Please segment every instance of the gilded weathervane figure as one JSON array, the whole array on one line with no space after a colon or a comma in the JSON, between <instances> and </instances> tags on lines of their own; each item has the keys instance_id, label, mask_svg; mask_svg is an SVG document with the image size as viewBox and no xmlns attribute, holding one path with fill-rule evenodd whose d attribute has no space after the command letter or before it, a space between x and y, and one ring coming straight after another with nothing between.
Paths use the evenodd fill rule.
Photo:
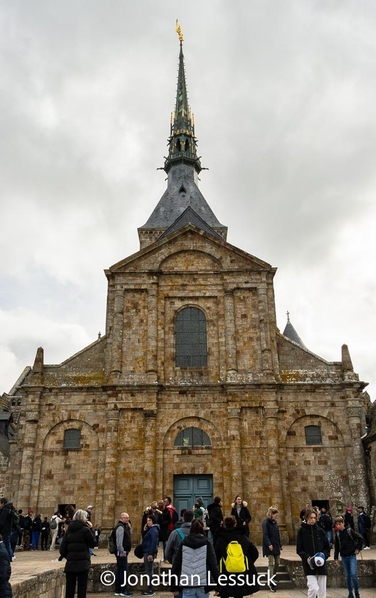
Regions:
<instances>
[{"instance_id":1,"label":"gilded weathervane figure","mask_svg":"<svg viewBox=\"0 0 376 598\"><path fill-rule=\"evenodd\" d=\"M184 39L181 27L179 23L178 19L176 19L176 31L178 34L180 42L184 41Z\"/></svg>"}]
</instances>

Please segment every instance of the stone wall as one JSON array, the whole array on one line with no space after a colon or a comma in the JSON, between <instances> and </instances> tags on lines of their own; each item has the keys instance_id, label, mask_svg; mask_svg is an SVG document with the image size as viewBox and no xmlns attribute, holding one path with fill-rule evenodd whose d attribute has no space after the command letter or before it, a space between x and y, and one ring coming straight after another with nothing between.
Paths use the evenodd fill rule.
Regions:
<instances>
[{"instance_id":1,"label":"stone wall","mask_svg":"<svg viewBox=\"0 0 376 598\"><path fill-rule=\"evenodd\" d=\"M62 569L48 571L17 583L12 583L13 598L58 598L65 598L65 575ZM106 564L92 565L89 572L88 592L99 593L113 590L114 586L110 583L115 571L115 564L113 562ZM358 559L358 575L360 583L360 588L371 588L376 586L376 562L369 560L365 561ZM306 581L300 561L292 561L281 558L281 564L285 566L295 587L306 588ZM339 566L331 560L328 564L328 587L336 587L345 588L346 584L342 566ZM129 574L138 577L144 572L143 566L140 560L140 563L129 563ZM159 564L155 562L154 573L160 573ZM140 584L131 586L135 590L144 589ZM108 581L109 585L104 584L104 579ZM161 585L160 590L167 589Z\"/></svg>"},{"instance_id":2,"label":"stone wall","mask_svg":"<svg viewBox=\"0 0 376 598\"><path fill-rule=\"evenodd\" d=\"M365 561L358 557L357 562L360 588L373 588L376 584L376 562L369 560ZM307 586L306 578L300 561L291 561L281 558L281 563L285 565L289 574L290 580L293 581L295 587L302 588L306 588ZM333 561L327 561L328 570L327 587L340 587L346 588L346 582L342 566Z\"/></svg>"},{"instance_id":3,"label":"stone wall","mask_svg":"<svg viewBox=\"0 0 376 598\"><path fill-rule=\"evenodd\" d=\"M40 574L33 576L18 583L11 582L13 593L13 598L34 598L38 595L38 598L64 598L65 594L65 573L60 569L58 570L50 570Z\"/></svg>"}]
</instances>

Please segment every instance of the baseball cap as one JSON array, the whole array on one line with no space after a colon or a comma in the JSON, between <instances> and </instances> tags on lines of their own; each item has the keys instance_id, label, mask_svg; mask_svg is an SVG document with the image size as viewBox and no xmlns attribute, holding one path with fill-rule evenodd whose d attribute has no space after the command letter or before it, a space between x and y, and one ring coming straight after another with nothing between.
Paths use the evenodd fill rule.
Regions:
<instances>
[{"instance_id":1,"label":"baseball cap","mask_svg":"<svg viewBox=\"0 0 376 598\"><path fill-rule=\"evenodd\" d=\"M88 504L87 509L89 509L93 508L93 505L89 505Z\"/></svg>"}]
</instances>

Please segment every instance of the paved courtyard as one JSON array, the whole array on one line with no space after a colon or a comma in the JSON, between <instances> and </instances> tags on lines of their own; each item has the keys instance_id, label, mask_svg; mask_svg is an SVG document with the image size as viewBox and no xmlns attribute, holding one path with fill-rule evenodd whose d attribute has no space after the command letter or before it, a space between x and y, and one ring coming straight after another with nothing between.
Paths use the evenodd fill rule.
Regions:
<instances>
[{"instance_id":1,"label":"paved courtyard","mask_svg":"<svg viewBox=\"0 0 376 598\"><path fill-rule=\"evenodd\" d=\"M57 561L58 551L52 551L42 551L29 552L16 551L16 558L12 564L12 571L11 582L12 586L50 569L59 568L64 569L64 561ZM290 589L277 590L277 594L279 598L303 598L308 595L305 589L294 588ZM103 548L95 551L96 556L92 558L92 562L98 564L115 563L114 557L109 554L107 549ZM327 598L347 598L347 592L346 588L328 588L327 593ZM297 557L294 546L285 546L283 552L282 557L288 560L296 560ZM86 598L92 598L96 597L107 598L114 596L114 589L110 591L106 591L99 593L88 593ZM376 598L376 588L361 589L360 594L361 598ZM371 550L363 551L361 556L366 560L376 560L376 549L374 546ZM171 598L171 592L156 592L156 598ZM265 566L267 563L267 559L260 556L255 566ZM130 562L141 562L132 555L130 557ZM141 596L140 591L134 591L134 597L137 598ZM270 594L269 590L265 590L266 594ZM259 549L261 555L260 546Z\"/></svg>"}]
</instances>

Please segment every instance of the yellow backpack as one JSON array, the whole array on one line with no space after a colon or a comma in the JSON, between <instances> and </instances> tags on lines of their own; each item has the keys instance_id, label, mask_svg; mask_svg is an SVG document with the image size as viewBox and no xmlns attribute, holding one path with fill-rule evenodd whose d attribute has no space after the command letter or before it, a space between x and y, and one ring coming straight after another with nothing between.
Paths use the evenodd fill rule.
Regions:
<instances>
[{"instance_id":1,"label":"yellow backpack","mask_svg":"<svg viewBox=\"0 0 376 598\"><path fill-rule=\"evenodd\" d=\"M238 541L233 541L228 544L227 549L227 554L226 558L222 557L220 564L220 572L222 572L223 564L228 573L240 573L246 571L248 568L248 558L244 556L243 550Z\"/></svg>"}]
</instances>

